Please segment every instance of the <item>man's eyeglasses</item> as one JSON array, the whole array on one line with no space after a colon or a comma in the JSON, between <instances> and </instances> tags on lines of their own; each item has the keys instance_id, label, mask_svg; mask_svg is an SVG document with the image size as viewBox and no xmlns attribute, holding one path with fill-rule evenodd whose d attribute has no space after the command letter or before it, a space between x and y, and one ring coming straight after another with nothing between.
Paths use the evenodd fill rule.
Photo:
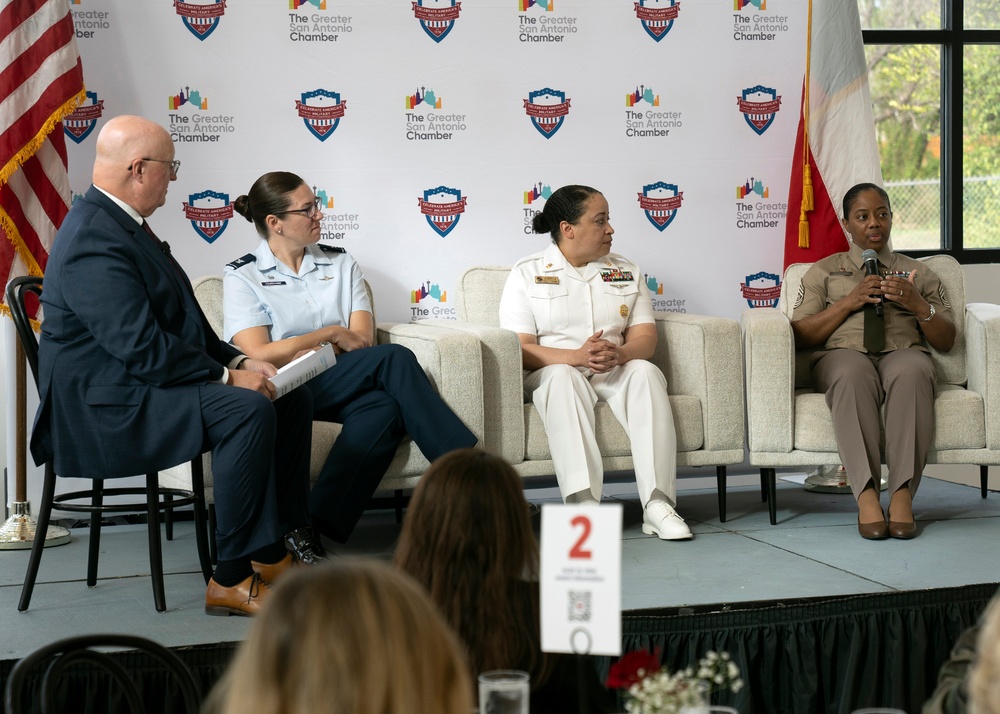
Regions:
<instances>
[{"instance_id":1,"label":"man's eyeglasses","mask_svg":"<svg viewBox=\"0 0 1000 714\"><path fill-rule=\"evenodd\" d=\"M309 207L300 209L292 209L274 212L274 215L277 215L293 213L301 214L311 219L314 219L321 214L323 206L323 200L319 197L315 197L313 201L313 205Z\"/></svg>"},{"instance_id":2,"label":"man's eyeglasses","mask_svg":"<svg viewBox=\"0 0 1000 714\"><path fill-rule=\"evenodd\" d=\"M176 178L181 164L181 160L163 160L146 157L143 157L139 160L145 161L149 161L168 164L170 168L171 178ZM130 165L127 170L132 171L132 166Z\"/></svg>"}]
</instances>

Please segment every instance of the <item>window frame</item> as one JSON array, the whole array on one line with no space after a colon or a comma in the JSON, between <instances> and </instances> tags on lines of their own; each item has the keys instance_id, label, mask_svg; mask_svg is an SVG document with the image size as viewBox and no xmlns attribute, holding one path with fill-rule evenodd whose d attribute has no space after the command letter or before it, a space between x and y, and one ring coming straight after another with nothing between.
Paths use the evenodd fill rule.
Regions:
<instances>
[{"instance_id":1,"label":"window frame","mask_svg":"<svg viewBox=\"0 0 1000 714\"><path fill-rule=\"evenodd\" d=\"M1000 263L1000 247L969 249L964 248L963 192L964 188L963 140L964 103L963 98L964 48L969 45L1000 45L1000 29L963 29L964 0L942 0L942 27L938 29L862 29L864 45L895 45L916 44L940 46L941 60L941 185L940 189L941 211L941 248L936 250L900 250L904 254L916 257L945 253L953 256L962 264Z\"/></svg>"}]
</instances>

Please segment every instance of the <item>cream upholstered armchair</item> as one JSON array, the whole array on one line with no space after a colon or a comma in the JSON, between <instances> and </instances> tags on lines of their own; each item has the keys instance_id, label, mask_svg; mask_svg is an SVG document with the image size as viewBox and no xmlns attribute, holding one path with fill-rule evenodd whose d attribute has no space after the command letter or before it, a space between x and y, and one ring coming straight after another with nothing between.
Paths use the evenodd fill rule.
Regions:
<instances>
[{"instance_id":1,"label":"cream upholstered armchair","mask_svg":"<svg viewBox=\"0 0 1000 714\"><path fill-rule=\"evenodd\" d=\"M376 323L376 340L378 344L394 343L404 345L414 352L420 364L443 399L482 442L484 436L484 415L482 381L482 364L479 341L472 335L436 326L401 323ZM377 491L377 495L394 495L398 520L401 516L403 489L413 489L429 463L410 438L406 438L400 446ZM193 281L195 296L219 337L223 335L222 276L205 276ZM316 421L313 426L310 477L314 484L341 428L339 424ZM189 483L189 473L182 465L161 474L161 483L168 485ZM210 454L204 454L206 501L210 506L214 501ZM371 305L375 305L370 288L367 284Z\"/></svg>"},{"instance_id":2,"label":"cream upholstered armchair","mask_svg":"<svg viewBox=\"0 0 1000 714\"><path fill-rule=\"evenodd\" d=\"M720 516L725 521L726 464L744 463L744 414L742 393L743 375L740 351L740 330L736 320L676 313L657 314L658 346L653 360L665 373L677 434L679 466L716 466ZM523 477L555 474L546 434L535 407L523 398L521 347L515 332L499 328L499 302L510 266L484 266L469 268L458 277L456 302L457 322L433 321L476 336L482 343L483 381L485 416L483 448L507 459ZM605 403L599 403L596 412L597 435L606 471L633 469L629 439Z\"/></svg>"},{"instance_id":3,"label":"cream upholstered armchair","mask_svg":"<svg viewBox=\"0 0 1000 714\"><path fill-rule=\"evenodd\" d=\"M786 270L777 309L746 309L742 317L746 374L749 455L751 465L759 466L772 525L776 523L775 468L840 463L826 396L813 390L809 366L810 350L796 351L790 321L794 297L810 264L792 264ZM963 269L951 256L933 256L921 259L941 278L950 302L957 332L954 346L948 353L930 352L937 369L939 393L935 401L935 430L928 463L980 464L981 494L986 497L988 465L1000 462L1000 306L985 303L967 304Z\"/></svg>"}]
</instances>

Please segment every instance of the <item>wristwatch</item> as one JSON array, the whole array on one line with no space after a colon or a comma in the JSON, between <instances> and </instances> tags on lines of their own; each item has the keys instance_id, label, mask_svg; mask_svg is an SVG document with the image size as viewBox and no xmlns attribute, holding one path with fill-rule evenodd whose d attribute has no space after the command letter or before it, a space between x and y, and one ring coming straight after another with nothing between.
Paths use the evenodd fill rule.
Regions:
<instances>
[{"instance_id":1,"label":"wristwatch","mask_svg":"<svg viewBox=\"0 0 1000 714\"><path fill-rule=\"evenodd\" d=\"M925 323L930 321L935 317L936 311L934 305L928 302L930 310L929 315L923 319L919 319L920 322Z\"/></svg>"}]
</instances>

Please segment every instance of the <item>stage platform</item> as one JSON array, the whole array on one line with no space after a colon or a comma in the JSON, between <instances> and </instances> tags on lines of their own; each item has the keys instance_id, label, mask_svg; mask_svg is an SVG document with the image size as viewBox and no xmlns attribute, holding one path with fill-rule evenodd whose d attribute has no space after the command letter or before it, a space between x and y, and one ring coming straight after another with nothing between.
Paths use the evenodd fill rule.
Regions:
<instances>
[{"instance_id":1,"label":"stage platform","mask_svg":"<svg viewBox=\"0 0 1000 714\"><path fill-rule=\"evenodd\" d=\"M667 662L682 667L710 648L729 648L747 673L748 690L734 701L742 712L848 711L862 704L896 704L915 714L918 700L933 687L933 675L958 632L974 621L1000 581L996 547L1000 526L1000 493L983 500L975 488L925 477L915 505L921 535L913 541L865 541L857 535L855 506L851 496L813 493L778 478L778 524L771 526L757 483L745 476L728 489L728 521L719 522L713 479L682 479L678 508L696 535L691 542L666 542L641 534L641 510L632 486L613 483L611 498L624 503L623 574L623 633L626 650L648 645L665 645ZM74 528L72 543L45 550L30 610L20 614L16 608L29 552L0 550L0 674L38 645L72 634L100 631L139 634L202 659L217 651L221 660L202 681L211 681L248 629L248 619L209 617L203 613L204 584L198 568L192 523L180 522L173 542L163 542L167 612L155 612L149 578L144 525L118 525L103 529L98 586L85 587L87 530ZM337 554L390 559L399 530L392 512L366 513L350 544L331 548ZM857 679L845 672L820 673L814 681L781 681L781 677L796 677L798 667L812 671L811 659L841 658L841 648L858 650L861 640L871 644L852 654L871 675ZM920 672L893 673L893 648L922 641L921 628L933 628L933 645L921 645ZM533 504L558 501L555 488L527 490ZM814 652L799 652L804 627Z\"/></svg>"}]
</instances>

